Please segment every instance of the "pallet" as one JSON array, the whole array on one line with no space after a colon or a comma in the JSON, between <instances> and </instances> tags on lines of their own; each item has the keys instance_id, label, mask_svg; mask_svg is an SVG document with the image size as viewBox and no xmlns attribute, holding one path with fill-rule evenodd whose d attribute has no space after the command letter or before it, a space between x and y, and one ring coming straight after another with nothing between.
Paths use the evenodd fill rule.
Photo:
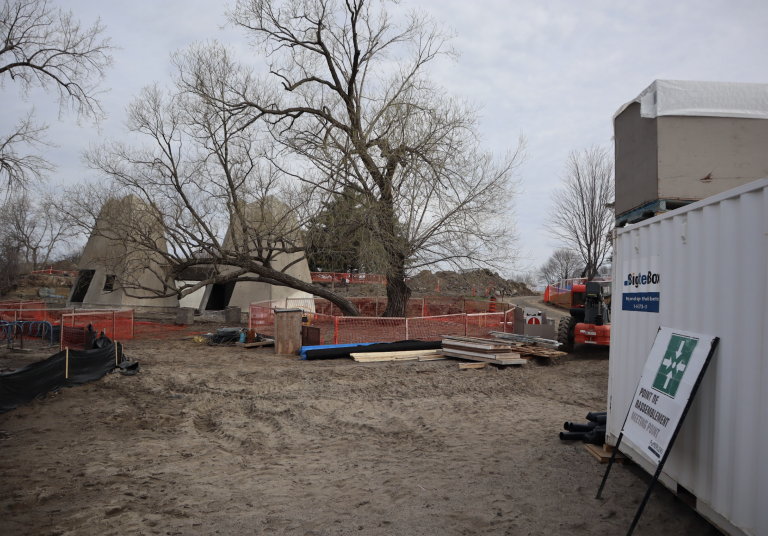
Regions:
<instances>
[{"instance_id":1,"label":"pallet","mask_svg":"<svg viewBox=\"0 0 768 536\"><path fill-rule=\"evenodd\" d=\"M498 359L487 356L470 356L454 352L448 349L442 349L442 355L455 358L472 361L477 361L489 363L493 363L499 365L523 365L528 363L528 360L520 358Z\"/></svg>"},{"instance_id":2,"label":"pallet","mask_svg":"<svg viewBox=\"0 0 768 536\"><path fill-rule=\"evenodd\" d=\"M607 464L609 461L612 454L613 448L607 445L601 446L590 444L585 444L586 450L596 458L602 464ZM620 452L617 452L614 463L621 464L629 464L633 462ZM606 447L611 448L607 451Z\"/></svg>"}]
</instances>

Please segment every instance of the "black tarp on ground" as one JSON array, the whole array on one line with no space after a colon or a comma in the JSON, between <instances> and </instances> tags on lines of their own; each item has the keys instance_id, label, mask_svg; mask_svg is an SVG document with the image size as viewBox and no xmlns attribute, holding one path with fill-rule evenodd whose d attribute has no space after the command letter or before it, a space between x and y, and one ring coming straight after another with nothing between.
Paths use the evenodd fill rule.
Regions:
<instances>
[{"instance_id":1,"label":"black tarp on ground","mask_svg":"<svg viewBox=\"0 0 768 536\"><path fill-rule=\"evenodd\" d=\"M375 352L391 352L421 350L434 350L442 348L442 341L430 341L407 340L390 343L383 343L354 346L340 347L324 349L306 350L306 360L317 359L351 358L350 353Z\"/></svg>"},{"instance_id":2,"label":"black tarp on ground","mask_svg":"<svg viewBox=\"0 0 768 536\"><path fill-rule=\"evenodd\" d=\"M114 342L102 348L86 351L69 349L68 377L65 377L66 351L62 351L42 361L36 362L11 372L0 374L0 414L36 399L43 397L46 393L99 380L116 368L116 364L124 360L122 343Z\"/></svg>"}]
</instances>

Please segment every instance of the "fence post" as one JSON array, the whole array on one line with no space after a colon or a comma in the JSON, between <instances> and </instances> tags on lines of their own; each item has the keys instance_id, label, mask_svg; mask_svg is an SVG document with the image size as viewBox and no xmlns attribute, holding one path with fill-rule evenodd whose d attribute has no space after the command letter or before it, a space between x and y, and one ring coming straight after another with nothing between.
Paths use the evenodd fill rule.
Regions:
<instances>
[{"instance_id":1,"label":"fence post","mask_svg":"<svg viewBox=\"0 0 768 536\"><path fill-rule=\"evenodd\" d=\"M338 331L339 317L334 317L334 344L338 344Z\"/></svg>"},{"instance_id":2,"label":"fence post","mask_svg":"<svg viewBox=\"0 0 768 536\"><path fill-rule=\"evenodd\" d=\"M405 321L405 339L408 340L409 340L409 333L408 318L406 318Z\"/></svg>"},{"instance_id":3,"label":"fence post","mask_svg":"<svg viewBox=\"0 0 768 536\"><path fill-rule=\"evenodd\" d=\"M426 302L425 298L422 298L422 317L426 317L427 315Z\"/></svg>"},{"instance_id":4,"label":"fence post","mask_svg":"<svg viewBox=\"0 0 768 536\"><path fill-rule=\"evenodd\" d=\"M115 312L113 309L112 314L113 318L112 325L112 330L113 328L112 335L113 339L116 340L117 337L116 332L116 327Z\"/></svg>"},{"instance_id":5,"label":"fence post","mask_svg":"<svg viewBox=\"0 0 768 536\"><path fill-rule=\"evenodd\" d=\"M468 314L464 313L464 325L465 329L464 334L465 338L468 334L467 325L467 315Z\"/></svg>"},{"instance_id":6,"label":"fence post","mask_svg":"<svg viewBox=\"0 0 768 536\"><path fill-rule=\"evenodd\" d=\"M130 319L131 327L131 339L135 338L134 337L134 311L135 310L131 309L131 321Z\"/></svg>"}]
</instances>

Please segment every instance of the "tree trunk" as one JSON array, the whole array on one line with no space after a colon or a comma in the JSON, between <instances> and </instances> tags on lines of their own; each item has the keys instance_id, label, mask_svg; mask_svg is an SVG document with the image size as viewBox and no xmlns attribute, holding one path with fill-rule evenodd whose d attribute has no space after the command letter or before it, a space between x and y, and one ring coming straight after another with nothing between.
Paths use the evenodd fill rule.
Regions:
<instances>
[{"instance_id":1,"label":"tree trunk","mask_svg":"<svg viewBox=\"0 0 768 536\"><path fill-rule=\"evenodd\" d=\"M383 315L385 317L405 317L408 301L411 294L411 290L406 283L405 278L404 259L400 259L400 266L393 269L387 275L387 283L386 287L388 303Z\"/></svg>"}]
</instances>

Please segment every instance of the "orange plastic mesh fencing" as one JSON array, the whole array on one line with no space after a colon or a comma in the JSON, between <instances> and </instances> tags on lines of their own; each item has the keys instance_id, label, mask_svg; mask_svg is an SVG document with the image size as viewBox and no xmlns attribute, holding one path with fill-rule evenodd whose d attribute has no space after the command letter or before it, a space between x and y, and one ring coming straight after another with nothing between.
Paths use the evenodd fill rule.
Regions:
<instances>
[{"instance_id":1,"label":"orange plastic mesh fencing","mask_svg":"<svg viewBox=\"0 0 768 536\"><path fill-rule=\"evenodd\" d=\"M409 339L428 340L438 340L447 335L492 338L491 331L512 332L514 319L513 310L498 313L460 314L409 318L357 317L334 316L320 313L308 313L304 315L306 324L320 329L320 345L389 342ZM268 307L273 302L260 302L249 307L249 327L264 335L274 336L274 307Z\"/></svg>"},{"instance_id":2,"label":"orange plastic mesh fencing","mask_svg":"<svg viewBox=\"0 0 768 536\"><path fill-rule=\"evenodd\" d=\"M134 334L134 310L109 311L95 311L91 310L62 315L62 329L60 347L64 348L69 346L77 347L77 339L67 337L75 337L66 333L75 333L75 330L66 330L65 327L74 328L84 328L91 324L95 332L104 332L109 339L121 341L132 339Z\"/></svg>"},{"instance_id":3,"label":"orange plastic mesh fencing","mask_svg":"<svg viewBox=\"0 0 768 536\"><path fill-rule=\"evenodd\" d=\"M19 309L15 310L0 310L0 320L11 322L15 321L48 322L53 325L57 325L61 323L61 318L62 314L70 314L75 311L72 309Z\"/></svg>"},{"instance_id":4,"label":"orange plastic mesh fencing","mask_svg":"<svg viewBox=\"0 0 768 536\"><path fill-rule=\"evenodd\" d=\"M406 318L334 317L335 327L334 344L343 344L389 342L394 342L408 339Z\"/></svg>"},{"instance_id":5,"label":"orange plastic mesh fencing","mask_svg":"<svg viewBox=\"0 0 768 536\"><path fill-rule=\"evenodd\" d=\"M258 304L251 304L249 307L249 329L253 329L258 333L265 335L274 336L274 309L266 305L270 302L263 302Z\"/></svg>"},{"instance_id":6,"label":"orange plastic mesh fencing","mask_svg":"<svg viewBox=\"0 0 768 536\"><path fill-rule=\"evenodd\" d=\"M176 338L204 333L207 333L207 329L202 331L198 327L182 325L160 323L145 321L135 321L134 326L133 339L142 340L155 340Z\"/></svg>"},{"instance_id":7,"label":"orange plastic mesh fencing","mask_svg":"<svg viewBox=\"0 0 768 536\"><path fill-rule=\"evenodd\" d=\"M491 338L490 331L512 332L513 322L514 322L513 311L505 313L489 313L473 314L467 315L467 326L466 335L470 337Z\"/></svg>"},{"instance_id":8,"label":"orange plastic mesh fencing","mask_svg":"<svg viewBox=\"0 0 768 536\"><path fill-rule=\"evenodd\" d=\"M16 310L35 309L47 309L46 302L41 300L37 300L35 301L10 301L0 302L0 311Z\"/></svg>"},{"instance_id":9,"label":"orange plastic mesh fencing","mask_svg":"<svg viewBox=\"0 0 768 536\"><path fill-rule=\"evenodd\" d=\"M408 319L407 325L408 329L407 338L411 339L432 341L439 340L445 335L462 336L466 335L466 322L467 315L461 314L455 314L453 315L448 315Z\"/></svg>"},{"instance_id":10,"label":"orange plastic mesh fencing","mask_svg":"<svg viewBox=\"0 0 768 536\"><path fill-rule=\"evenodd\" d=\"M364 317L379 317L385 312L388 302L387 297L355 297L348 298ZM336 305L326 299L314 298L314 312L334 316L344 316L343 311ZM425 315L425 302L423 298L410 298L406 307L406 317L420 317ZM289 299L289 304L294 301Z\"/></svg>"},{"instance_id":11,"label":"orange plastic mesh fencing","mask_svg":"<svg viewBox=\"0 0 768 536\"><path fill-rule=\"evenodd\" d=\"M381 275L371 274L340 273L326 272L311 272L311 277L313 282L318 282L329 283L334 282L352 284L359 284L363 283L374 284L386 284L386 277Z\"/></svg>"},{"instance_id":12,"label":"orange plastic mesh fencing","mask_svg":"<svg viewBox=\"0 0 768 536\"><path fill-rule=\"evenodd\" d=\"M468 298L465 301L465 313L470 314L481 313L504 312L510 309L510 304L497 301L494 302L487 300L472 299Z\"/></svg>"}]
</instances>

